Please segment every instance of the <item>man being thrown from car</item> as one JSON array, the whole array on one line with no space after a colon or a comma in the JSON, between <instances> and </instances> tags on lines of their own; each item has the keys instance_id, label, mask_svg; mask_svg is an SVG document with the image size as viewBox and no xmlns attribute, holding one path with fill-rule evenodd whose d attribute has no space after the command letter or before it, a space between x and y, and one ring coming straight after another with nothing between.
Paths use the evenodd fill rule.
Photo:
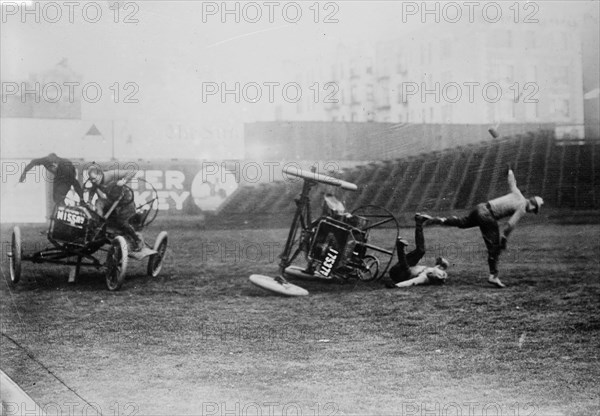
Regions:
<instances>
[{"instance_id":1,"label":"man being thrown from car","mask_svg":"<svg viewBox=\"0 0 600 416\"><path fill-rule=\"evenodd\" d=\"M469 213L460 217L453 216L448 218L436 217L426 221L424 225L428 224L457 227L463 229L475 227L479 227L488 252L489 275L488 282L500 288L506 287L498 277L498 270L497 265L501 251L506 249L508 237L515 227L518 221L527 213L538 213L544 201L540 196L534 196L526 199L518 188L513 171L509 165L507 175L510 193L478 205ZM498 221L504 218L509 218L506 226L502 235L500 234Z\"/></svg>"},{"instance_id":2,"label":"man being thrown from car","mask_svg":"<svg viewBox=\"0 0 600 416\"><path fill-rule=\"evenodd\" d=\"M90 192L90 200L95 193L98 196L95 208L97 213L103 216L107 214L108 210L117 202L116 207L109 216L108 223L123 232L124 236L128 237L132 243L132 251L139 252L143 247L143 243L139 236L135 231L129 220L136 213L134 198L132 192L123 186L131 180L135 176L135 171L131 170L111 170L104 172L98 165L93 165L88 170L88 175L93 186Z\"/></svg>"},{"instance_id":3,"label":"man being thrown from car","mask_svg":"<svg viewBox=\"0 0 600 416\"><path fill-rule=\"evenodd\" d=\"M19 182L21 183L25 181L27 173L36 166L42 165L50 172L54 174L53 185L53 200L55 204L61 204L65 203L65 199L72 186L82 202L83 200L83 190L76 178L76 170L73 164L70 160L58 157L55 153L51 153L47 156L32 160L24 169L20 177Z\"/></svg>"},{"instance_id":4,"label":"man being thrown from car","mask_svg":"<svg viewBox=\"0 0 600 416\"><path fill-rule=\"evenodd\" d=\"M433 218L427 215L415 214L415 240L416 248L408 254L405 253L405 248L409 242L399 237L396 244L398 259L398 263L390 268L389 274L393 284L388 284L388 287L392 288L396 287L400 288L404 287L429 284L437 285L445 283L448 277L446 271L449 266L448 261L442 257L435 258L437 259L434 267L419 266L418 263L425 253L425 242L423 232L423 223Z\"/></svg>"}]
</instances>

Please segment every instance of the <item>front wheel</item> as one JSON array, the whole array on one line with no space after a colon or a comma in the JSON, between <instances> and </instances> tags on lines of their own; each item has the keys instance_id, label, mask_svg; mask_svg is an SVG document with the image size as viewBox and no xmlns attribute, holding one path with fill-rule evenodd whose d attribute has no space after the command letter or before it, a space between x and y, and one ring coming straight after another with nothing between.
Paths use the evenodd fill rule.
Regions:
<instances>
[{"instance_id":1,"label":"front wheel","mask_svg":"<svg viewBox=\"0 0 600 416\"><path fill-rule=\"evenodd\" d=\"M21 234L20 229L17 225L13 229L11 244L11 249L9 261L10 265L10 275L11 283L15 284L19 282L21 274L21 265L22 253Z\"/></svg>"},{"instance_id":2,"label":"front wheel","mask_svg":"<svg viewBox=\"0 0 600 416\"><path fill-rule=\"evenodd\" d=\"M122 286L126 272L128 261L128 251L127 242L123 236L117 236L111 241L111 245L108 251L106 263L107 270L106 273L106 280L107 288L111 291L116 291Z\"/></svg>"},{"instance_id":3,"label":"front wheel","mask_svg":"<svg viewBox=\"0 0 600 416\"><path fill-rule=\"evenodd\" d=\"M166 252L168 243L168 235L166 231L162 231L158 236L155 241L154 245L154 249L157 253L150 256L148 262L147 271L147 275L153 277L157 277L160 272L161 271Z\"/></svg>"}]
</instances>

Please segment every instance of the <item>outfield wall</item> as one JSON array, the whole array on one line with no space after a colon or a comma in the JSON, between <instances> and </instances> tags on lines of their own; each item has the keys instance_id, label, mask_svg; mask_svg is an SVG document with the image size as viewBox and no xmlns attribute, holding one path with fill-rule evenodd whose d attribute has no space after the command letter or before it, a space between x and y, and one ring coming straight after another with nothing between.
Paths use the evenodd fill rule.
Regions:
<instances>
[{"instance_id":1,"label":"outfield wall","mask_svg":"<svg viewBox=\"0 0 600 416\"><path fill-rule=\"evenodd\" d=\"M301 179L284 176L282 169L287 166L308 169L313 165L321 172L340 174L343 169L356 166L359 162L323 161L232 160L227 161L165 160L148 161L139 160L135 161L121 161L99 162L103 169L133 170L137 179L131 183L138 205L147 202L152 196L152 188L156 189L159 209L162 213L171 216L187 215L200 216L206 213L217 212L239 187L258 186L279 181L297 182ZM25 167L29 163L29 159L2 159L0 178L0 223L43 223L49 217L54 206L52 198L53 175L42 167L36 167L27 174L25 182L19 183L19 178ZM81 184L87 179L86 170L94 162L81 159L73 159ZM79 199L72 190L68 196L73 204Z\"/></svg>"}]
</instances>

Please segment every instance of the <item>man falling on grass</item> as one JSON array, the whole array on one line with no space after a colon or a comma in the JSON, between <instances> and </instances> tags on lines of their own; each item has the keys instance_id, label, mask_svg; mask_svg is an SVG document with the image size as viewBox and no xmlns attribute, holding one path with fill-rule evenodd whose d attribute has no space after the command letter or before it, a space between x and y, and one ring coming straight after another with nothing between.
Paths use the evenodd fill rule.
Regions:
<instances>
[{"instance_id":1,"label":"man falling on grass","mask_svg":"<svg viewBox=\"0 0 600 416\"><path fill-rule=\"evenodd\" d=\"M416 248L407 254L404 252L409 243L402 238L398 238L396 242L396 246L398 261L395 265L390 268L389 275L393 283L388 283L386 286L390 288L399 288L420 285L437 285L444 284L448 277L446 270L449 266L449 262L442 257L436 258L436 264L432 267L428 267L417 264L425 254L425 243L423 231L423 224L427 221L433 220L431 216L420 214L415 215L415 216L415 242Z\"/></svg>"},{"instance_id":2,"label":"man falling on grass","mask_svg":"<svg viewBox=\"0 0 600 416\"><path fill-rule=\"evenodd\" d=\"M526 199L517 187L513 170L508 166L508 182L510 189L510 193L500 197L478 205L467 215L460 217L453 216L448 218L436 217L425 222L425 224L449 226L465 229L479 226L488 252L489 277L487 282L500 288L506 287L498 277L498 261L501 251L506 249L508 237L514 229L518 221L527 213L533 213L538 214L543 202L542 197L534 196ZM510 218L501 236L498 221L505 218Z\"/></svg>"}]
</instances>

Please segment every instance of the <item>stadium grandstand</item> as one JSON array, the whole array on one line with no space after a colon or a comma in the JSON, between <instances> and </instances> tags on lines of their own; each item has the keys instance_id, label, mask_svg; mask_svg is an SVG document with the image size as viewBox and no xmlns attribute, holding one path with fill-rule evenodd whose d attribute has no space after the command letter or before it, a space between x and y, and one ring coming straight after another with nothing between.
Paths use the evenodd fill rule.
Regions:
<instances>
[{"instance_id":1,"label":"stadium grandstand","mask_svg":"<svg viewBox=\"0 0 600 416\"><path fill-rule=\"evenodd\" d=\"M376 162L345 169L337 177L358 184L358 192L342 192L318 188L320 193L335 191L344 201L349 211L367 203L384 206L407 224L416 211L445 214L466 209L507 192L505 176L508 164L514 169L520 189L526 195L542 195L547 205L547 213L563 210L593 213L600 208L600 141L591 140L576 144L556 140L554 130L541 130L535 133L529 133L392 160ZM301 182L278 181L257 186L242 186L221 207L214 219L216 224L226 225L247 224L254 226L285 226L295 208L294 200L300 192ZM314 214L319 215L321 205L313 207Z\"/></svg>"}]
</instances>

